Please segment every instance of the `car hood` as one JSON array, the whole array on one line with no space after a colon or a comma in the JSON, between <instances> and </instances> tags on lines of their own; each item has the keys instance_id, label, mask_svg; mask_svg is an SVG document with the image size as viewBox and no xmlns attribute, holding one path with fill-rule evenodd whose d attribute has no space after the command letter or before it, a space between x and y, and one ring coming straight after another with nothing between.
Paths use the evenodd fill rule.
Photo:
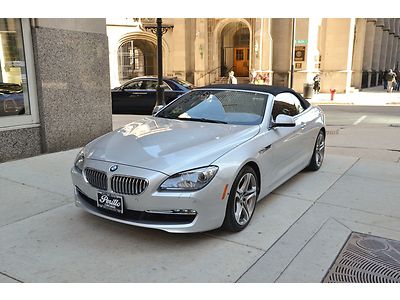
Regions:
<instances>
[{"instance_id":1,"label":"car hood","mask_svg":"<svg viewBox=\"0 0 400 300\"><path fill-rule=\"evenodd\" d=\"M130 123L115 131L107 134L89 143L85 148L85 156L89 159L93 159L117 163L154 170L170 175L181 171L209 165L218 158L235 147L255 136L259 131L259 126L234 125L175 120L152 117L147 117L139 121Z\"/></svg>"}]
</instances>

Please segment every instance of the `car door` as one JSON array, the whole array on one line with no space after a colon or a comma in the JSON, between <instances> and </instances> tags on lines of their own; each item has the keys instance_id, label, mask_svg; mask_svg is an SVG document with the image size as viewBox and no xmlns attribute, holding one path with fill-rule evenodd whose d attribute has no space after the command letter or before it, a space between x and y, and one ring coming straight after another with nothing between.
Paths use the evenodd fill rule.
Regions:
<instances>
[{"instance_id":1,"label":"car door","mask_svg":"<svg viewBox=\"0 0 400 300\"><path fill-rule=\"evenodd\" d=\"M168 82L164 82L164 95L165 103L168 104L174 100L179 96L183 94L184 92L179 90L179 88L175 86L172 85L174 84L168 84Z\"/></svg>"},{"instance_id":2,"label":"car door","mask_svg":"<svg viewBox=\"0 0 400 300\"><path fill-rule=\"evenodd\" d=\"M140 100L144 95L140 87L143 85L143 80L133 80L123 85L117 90L112 91L112 95L113 113L139 113L141 109Z\"/></svg>"},{"instance_id":3,"label":"car door","mask_svg":"<svg viewBox=\"0 0 400 300\"><path fill-rule=\"evenodd\" d=\"M270 177L270 186L275 187L285 181L299 171L304 157L304 143L302 140L302 130L304 126L300 117L299 117L302 111L296 104L294 95L290 93L282 93L275 96L271 116L271 122L276 120L276 118L279 114L283 114L294 117L295 123L295 127L278 127L270 128L267 135L267 139L272 142L269 151L269 162L270 173L274 174L272 179Z\"/></svg>"}]
</instances>

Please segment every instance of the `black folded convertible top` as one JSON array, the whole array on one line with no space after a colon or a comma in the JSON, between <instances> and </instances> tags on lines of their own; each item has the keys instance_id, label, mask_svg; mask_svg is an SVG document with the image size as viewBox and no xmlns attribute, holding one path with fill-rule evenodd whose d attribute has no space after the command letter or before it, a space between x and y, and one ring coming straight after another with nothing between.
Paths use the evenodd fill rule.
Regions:
<instances>
[{"instance_id":1,"label":"black folded convertible top","mask_svg":"<svg viewBox=\"0 0 400 300\"><path fill-rule=\"evenodd\" d=\"M294 90L291 89L286 87L276 86L265 85L245 84L211 84L213 85L209 85L202 87L197 87L200 88L205 88L210 89L208 88L225 89L242 90L253 91L264 92L269 93L273 95L276 95L283 92L289 92L297 94Z\"/></svg>"},{"instance_id":2,"label":"black folded convertible top","mask_svg":"<svg viewBox=\"0 0 400 300\"><path fill-rule=\"evenodd\" d=\"M310 106L310 103L302 97L302 96L292 89L286 87L266 85L244 84L211 84L213 85L209 85L202 87L198 87L198 89L223 89L240 90L260 92L263 92L271 94L275 96L279 94L284 92L288 92L293 94L296 95L303 104L304 107L307 108Z\"/></svg>"}]
</instances>

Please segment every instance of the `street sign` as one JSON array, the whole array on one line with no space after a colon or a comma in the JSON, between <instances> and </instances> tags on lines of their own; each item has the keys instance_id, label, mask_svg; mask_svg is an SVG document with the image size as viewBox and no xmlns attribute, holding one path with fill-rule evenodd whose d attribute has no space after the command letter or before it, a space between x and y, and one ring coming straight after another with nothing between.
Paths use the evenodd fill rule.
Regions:
<instances>
[{"instance_id":1,"label":"street sign","mask_svg":"<svg viewBox=\"0 0 400 300\"><path fill-rule=\"evenodd\" d=\"M308 40L295 40L295 43L298 44L308 44Z\"/></svg>"}]
</instances>

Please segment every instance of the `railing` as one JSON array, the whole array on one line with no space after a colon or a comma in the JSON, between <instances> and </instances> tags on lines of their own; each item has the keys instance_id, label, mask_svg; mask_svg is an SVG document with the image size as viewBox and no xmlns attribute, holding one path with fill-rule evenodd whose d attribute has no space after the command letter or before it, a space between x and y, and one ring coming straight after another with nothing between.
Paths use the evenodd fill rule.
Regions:
<instances>
[{"instance_id":1,"label":"railing","mask_svg":"<svg viewBox=\"0 0 400 300\"><path fill-rule=\"evenodd\" d=\"M207 76L208 76L208 81L210 84L210 78L211 74L218 70L219 69L221 69L225 66L220 66L218 67L217 67L209 71L198 78L196 82L196 86L200 85L199 84L199 80ZM228 69L227 69L226 73L229 73L233 68L233 66L232 66ZM225 76L220 76L223 77Z\"/></svg>"}]
</instances>

